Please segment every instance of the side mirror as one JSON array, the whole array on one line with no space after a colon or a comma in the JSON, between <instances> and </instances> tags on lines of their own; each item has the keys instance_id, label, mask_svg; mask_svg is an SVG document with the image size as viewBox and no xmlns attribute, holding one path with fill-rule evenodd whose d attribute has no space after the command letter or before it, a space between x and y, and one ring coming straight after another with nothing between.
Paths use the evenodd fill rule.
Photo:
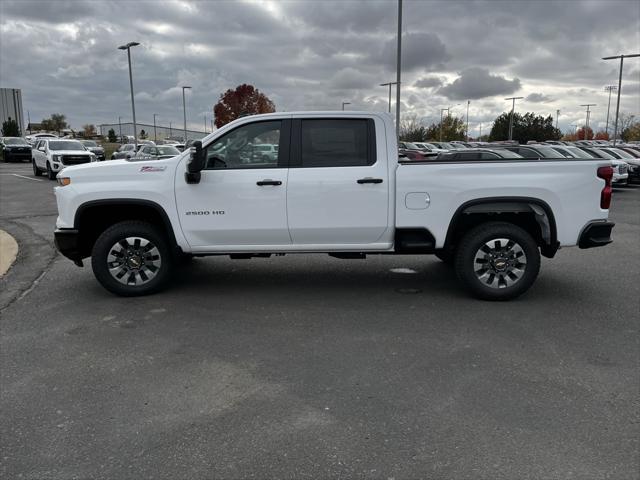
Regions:
<instances>
[{"instance_id":1,"label":"side mirror","mask_svg":"<svg viewBox=\"0 0 640 480\"><path fill-rule=\"evenodd\" d=\"M185 174L185 179L188 184L196 184L200 182L201 176L201 171L204 169L206 161L202 147L202 142L198 140L199 141L194 141L190 149L190 158L187 164L187 171Z\"/></svg>"}]
</instances>

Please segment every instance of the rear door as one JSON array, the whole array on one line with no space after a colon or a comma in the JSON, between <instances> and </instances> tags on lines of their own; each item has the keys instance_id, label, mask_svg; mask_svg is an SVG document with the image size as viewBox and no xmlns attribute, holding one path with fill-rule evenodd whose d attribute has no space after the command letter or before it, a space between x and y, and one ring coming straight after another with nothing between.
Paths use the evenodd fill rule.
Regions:
<instances>
[{"instance_id":1,"label":"rear door","mask_svg":"<svg viewBox=\"0 0 640 480\"><path fill-rule=\"evenodd\" d=\"M376 135L376 128L384 132L382 122L377 126L372 118L342 118L303 118L294 120L292 131L292 148L287 191L287 209L289 230L293 244L297 246L312 245L369 245L375 249L387 230L389 214L389 181L384 134Z\"/></svg>"}]
</instances>

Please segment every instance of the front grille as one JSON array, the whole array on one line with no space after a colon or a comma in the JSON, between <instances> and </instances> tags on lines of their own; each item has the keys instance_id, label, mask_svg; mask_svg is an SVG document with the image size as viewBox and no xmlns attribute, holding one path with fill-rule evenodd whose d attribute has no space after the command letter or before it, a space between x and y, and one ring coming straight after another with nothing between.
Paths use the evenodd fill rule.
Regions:
<instances>
[{"instance_id":1,"label":"front grille","mask_svg":"<svg viewBox=\"0 0 640 480\"><path fill-rule=\"evenodd\" d=\"M65 165L75 165L79 164L88 163L90 162L90 157L87 155L63 155L62 159L62 163Z\"/></svg>"}]
</instances>

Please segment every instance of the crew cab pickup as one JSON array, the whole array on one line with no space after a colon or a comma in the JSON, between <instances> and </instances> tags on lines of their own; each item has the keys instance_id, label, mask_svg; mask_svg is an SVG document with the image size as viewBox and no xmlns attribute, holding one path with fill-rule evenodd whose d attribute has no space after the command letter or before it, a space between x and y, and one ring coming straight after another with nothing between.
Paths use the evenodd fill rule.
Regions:
<instances>
[{"instance_id":1,"label":"crew cab pickup","mask_svg":"<svg viewBox=\"0 0 640 480\"><path fill-rule=\"evenodd\" d=\"M118 160L64 168L57 176L56 198L59 212L54 239L59 250L78 265L89 256L96 279L108 290L118 295L131 296L157 292L171 280L173 267L185 257L225 254L238 259L282 254L327 253L333 257L349 259L375 254L434 254L454 267L459 280L475 297L500 301L525 293L537 277L542 256L552 258L561 246L595 247L609 244L613 223L608 221L613 169L608 160L499 158L490 160L400 161L393 119L386 113L344 112L302 112L245 116L222 127L174 158L158 160ZM277 145L277 156L258 155L260 145Z\"/></svg>"}]
</instances>

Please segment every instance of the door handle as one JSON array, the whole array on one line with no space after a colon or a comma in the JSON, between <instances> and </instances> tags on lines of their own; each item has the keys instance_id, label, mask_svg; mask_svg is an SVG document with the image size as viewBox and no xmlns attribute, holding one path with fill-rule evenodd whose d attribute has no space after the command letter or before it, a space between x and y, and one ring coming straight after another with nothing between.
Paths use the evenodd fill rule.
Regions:
<instances>
[{"instance_id":1,"label":"door handle","mask_svg":"<svg viewBox=\"0 0 640 480\"><path fill-rule=\"evenodd\" d=\"M356 180L358 184L378 184L383 183L383 179L379 178L366 177L364 178Z\"/></svg>"},{"instance_id":2,"label":"door handle","mask_svg":"<svg viewBox=\"0 0 640 480\"><path fill-rule=\"evenodd\" d=\"M259 186L265 186L269 185L276 186L282 185L282 181L276 180L266 179L257 182L255 183Z\"/></svg>"}]
</instances>

